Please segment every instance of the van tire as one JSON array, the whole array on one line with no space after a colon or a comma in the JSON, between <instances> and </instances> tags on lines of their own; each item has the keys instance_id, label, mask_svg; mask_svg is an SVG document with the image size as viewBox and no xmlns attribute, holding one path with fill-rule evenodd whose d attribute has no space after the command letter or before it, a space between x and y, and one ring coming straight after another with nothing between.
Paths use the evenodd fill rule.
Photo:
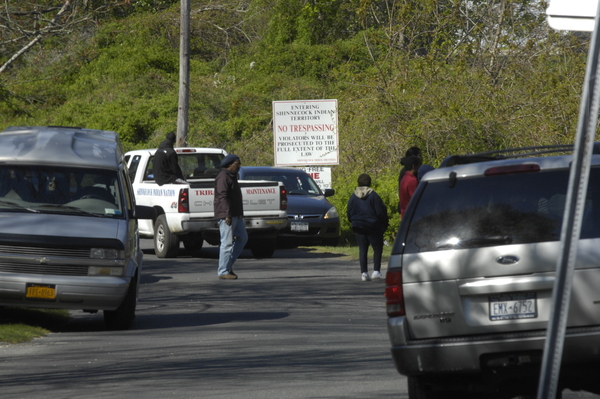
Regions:
<instances>
[{"instance_id":1,"label":"van tire","mask_svg":"<svg viewBox=\"0 0 600 399\"><path fill-rule=\"evenodd\" d=\"M162 214L157 219L154 226L154 243L155 255L159 258L173 258L177 256L179 249L179 240L178 236L170 232L166 219L166 215Z\"/></svg>"},{"instance_id":2,"label":"van tire","mask_svg":"<svg viewBox=\"0 0 600 399\"><path fill-rule=\"evenodd\" d=\"M134 320L137 301L137 284L138 278L137 274L131 279L126 296L120 306L115 311L103 310L105 326L110 330L126 330L130 328Z\"/></svg>"}]
</instances>

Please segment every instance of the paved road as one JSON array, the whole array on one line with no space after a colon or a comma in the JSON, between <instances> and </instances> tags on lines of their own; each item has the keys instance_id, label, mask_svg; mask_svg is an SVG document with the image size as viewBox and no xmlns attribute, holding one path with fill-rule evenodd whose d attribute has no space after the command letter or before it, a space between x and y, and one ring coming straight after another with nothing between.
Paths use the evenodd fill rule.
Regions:
<instances>
[{"instance_id":1,"label":"paved road","mask_svg":"<svg viewBox=\"0 0 600 399\"><path fill-rule=\"evenodd\" d=\"M152 250L146 251L139 306L133 330L119 332L106 331L100 314L93 315L77 312L64 330L26 344L0 347L0 394L2 398L167 398L390 398L406 391L405 380L396 373L390 355L385 323L385 310L382 281L363 283L355 263L337 255L312 254L308 249L277 251L272 259L254 260L246 250L234 268L240 280L224 281L216 278L217 248L208 248L201 257L181 257L175 260L157 260ZM143 243L150 249L151 240Z\"/></svg>"},{"instance_id":2,"label":"paved road","mask_svg":"<svg viewBox=\"0 0 600 399\"><path fill-rule=\"evenodd\" d=\"M246 398L407 398L406 379L396 373L390 356L385 321L383 281L361 282L356 262L335 254L317 254L307 249L277 251L272 259L256 260L246 251L234 268L241 278L235 281L223 281L216 278L217 248L209 248L199 257L183 256L175 260L159 260L153 254L150 241L143 240L146 251L138 312L132 331L106 332L101 316L74 312L72 321L61 331L30 343L0 347L0 394L2 398L149 398ZM564 398L594 398L598 396L569 392Z\"/></svg>"}]
</instances>

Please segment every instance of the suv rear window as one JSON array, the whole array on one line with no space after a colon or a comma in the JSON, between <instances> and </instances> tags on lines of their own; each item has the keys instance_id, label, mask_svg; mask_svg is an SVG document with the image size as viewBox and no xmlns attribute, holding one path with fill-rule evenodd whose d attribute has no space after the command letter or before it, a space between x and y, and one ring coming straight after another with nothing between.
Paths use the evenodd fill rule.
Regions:
<instances>
[{"instance_id":1,"label":"suv rear window","mask_svg":"<svg viewBox=\"0 0 600 399\"><path fill-rule=\"evenodd\" d=\"M406 233L404 253L413 253L442 250L552 241L559 241L569 176L568 170L549 171L458 179L453 187L446 181L425 183ZM584 218L581 239L600 237L600 168L592 168L584 211ZM403 240L397 240L397 247L393 252L400 252Z\"/></svg>"}]
</instances>

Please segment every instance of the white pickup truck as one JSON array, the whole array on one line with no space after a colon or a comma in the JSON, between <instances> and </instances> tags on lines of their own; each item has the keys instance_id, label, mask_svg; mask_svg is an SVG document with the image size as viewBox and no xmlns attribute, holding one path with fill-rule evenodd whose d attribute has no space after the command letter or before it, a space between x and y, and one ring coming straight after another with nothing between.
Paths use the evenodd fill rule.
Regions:
<instances>
[{"instance_id":1,"label":"white pickup truck","mask_svg":"<svg viewBox=\"0 0 600 399\"><path fill-rule=\"evenodd\" d=\"M174 148L178 154L178 161L188 184L167 184L160 186L154 181L153 168L153 160L156 149L135 150L125 154L137 204L154 207L157 217L153 220L139 220L140 237L153 238L156 255L161 258L177 257L181 240L186 250L196 252L201 249L204 240L213 245L218 245L220 240L219 235L218 222L214 217L213 203L214 197L214 179L219 172L221 159L227 154L226 150L211 148ZM263 258L272 256L276 244L277 230L284 228L287 224L287 193L283 183L268 181L240 181L244 203L244 218L249 238L247 246L256 257Z\"/></svg>"}]
</instances>

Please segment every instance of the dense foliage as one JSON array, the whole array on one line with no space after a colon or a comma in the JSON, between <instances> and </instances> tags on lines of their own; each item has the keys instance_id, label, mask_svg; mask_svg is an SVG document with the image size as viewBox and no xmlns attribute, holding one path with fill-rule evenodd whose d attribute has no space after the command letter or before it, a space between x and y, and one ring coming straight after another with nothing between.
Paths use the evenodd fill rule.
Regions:
<instances>
[{"instance_id":1,"label":"dense foliage","mask_svg":"<svg viewBox=\"0 0 600 399\"><path fill-rule=\"evenodd\" d=\"M587 54L588 36L550 31L545 20L545 3L522 0L461 1L453 0L197 0L192 1L191 75L188 144L202 146L219 146L238 153L248 165L273 165L272 101L336 98L339 106L340 165L333 167L334 200L342 215L359 173L371 173L376 189L388 204L393 221L389 239L397 226L397 178L400 160L407 148L416 145L424 151L425 162L436 166L446 155L525 145L572 142L574 136ZM74 125L119 131L127 149L155 146L167 133L177 127L180 3L172 0L135 0L124 2L71 0L73 13L63 19L65 29L40 31L67 0L42 0L26 2L10 0L2 15L1 66L41 32L44 36L0 73L0 125ZM18 22L20 29L8 26L6 21Z\"/></svg>"}]
</instances>

